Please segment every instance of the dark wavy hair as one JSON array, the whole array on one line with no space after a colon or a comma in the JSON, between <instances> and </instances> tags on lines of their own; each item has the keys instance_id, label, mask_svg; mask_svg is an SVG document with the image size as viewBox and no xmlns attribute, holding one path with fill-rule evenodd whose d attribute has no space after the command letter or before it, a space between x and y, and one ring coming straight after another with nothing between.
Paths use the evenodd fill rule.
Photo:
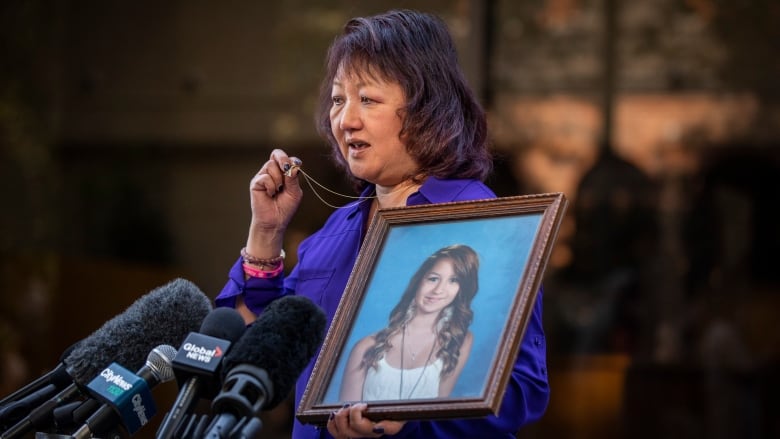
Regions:
<instances>
[{"instance_id":1,"label":"dark wavy hair","mask_svg":"<svg viewBox=\"0 0 780 439\"><path fill-rule=\"evenodd\" d=\"M409 153L419 165L417 176L433 176L441 178L474 178L484 180L492 170L492 159L488 144L486 115L468 84L458 62L456 49L445 23L434 15L408 10L393 10L379 15L351 19L329 48L326 60L326 73L321 86L319 106L316 123L318 131L330 144L332 156L338 165L344 169L359 190L368 184L352 176L331 130L330 118L332 83L340 67L348 74L363 75L399 84L404 92L406 106L400 110L403 117L401 136Z\"/></svg>"},{"instance_id":2,"label":"dark wavy hair","mask_svg":"<svg viewBox=\"0 0 780 439\"><path fill-rule=\"evenodd\" d=\"M400 300L390 313L388 326L377 333L375 337L375 344L366 351L360 367L376 367L378 360L393 346L388 342L391 336L400 332L411 317L408 312L420 285L426 275L439 260L448 259L453 261L454 270L459 284L459 290L454 300L445 309L451 309L450 317L442 321L445 311L441 312L437 320L439 326L438 341L440 348L435 355L443 360L442 377L452 372L457 364L460 354L460 349L473 319L471 303L478 290L478 279L479 259L477 253L469 246L458 244L439 249L424 261L410 280Z\"/></svg>"}]
</instances>

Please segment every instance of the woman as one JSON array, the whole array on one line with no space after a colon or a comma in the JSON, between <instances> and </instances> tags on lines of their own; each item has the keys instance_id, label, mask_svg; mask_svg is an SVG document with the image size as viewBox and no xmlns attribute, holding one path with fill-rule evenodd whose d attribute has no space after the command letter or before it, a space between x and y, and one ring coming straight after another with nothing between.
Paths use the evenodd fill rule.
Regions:
<instances>
[{"instance_id":1,"label":"woman","mask_svg":"<svg viewBox=\"0 0 780 439\"><path fill-rule=\"evenodd\" d=\"M350 20L328 51L318 118L319 132L329 141L335 161L359 187L363 198L334 211L322 228L302 242L298 249L298 263L287 277L283 273L283 235L303 196L297 172L300 160L276 149L250 182L252 216L245 248L230 272L228 282L216 300L217 306L235 306L250 323L271 301L287 294L305 295L323 308L330 324L357 257L366 228L374 212L380 208L491 198L496 195L482 183L490 171L492 162L488 148L485 115L468 86L457 61L456 50L444 22L433 16L412 11L393 11L375 16ZM333 413L326 430L294 421L293 438L338 438L379 437L385 434L413 438L457 438L512 437L521 426L540 418L546 408L549 392L545 366L546 353L542 325L541 293L539 294L498 415L466 420L398 422L385 420L377 423L365 417L366 403L348 405ZM313 368L314 359L297 382L295 400L297 407Z\"/></svg>"},{"instance_id":2,"label":"woman","mask_svg":"<svg viewBox=\"0 0 780 439\"><path fill-rule=\"evenodd\" d=\"M413 276L399 302L390 313L389 325L384 329L359 341L352 350L345 370L340 397L342 401L367 401L447 397L451 392L471 350L473 335L468 329L473 317L470 304L478 289L478 255L469 246L453 245L439 250L425 260Z\"/></svg>"}]
</instances>

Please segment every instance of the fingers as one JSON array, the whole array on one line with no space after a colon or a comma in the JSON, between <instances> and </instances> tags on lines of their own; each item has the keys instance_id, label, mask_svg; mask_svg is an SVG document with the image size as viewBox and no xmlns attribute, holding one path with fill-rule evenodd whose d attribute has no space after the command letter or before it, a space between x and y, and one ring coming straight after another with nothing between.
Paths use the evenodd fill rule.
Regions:
<instances>
[{"instance_id":1,"label":"fingers","mask_svg":"<svg viewBox=\"0 0 780 439\"><path fill-rule=\"evenodd\" d=\"M405 421L392 421L384 420L386 421L381 421L374 424L373 430L375 433L379 433L389 435L394 435L399 433L405 424Z\"/></svg>"},{"instance_id":2,"label":"fingers","mask_svg":"<svg viewBox=\"0 0 780 439\"><path fill-rule=\"evenodd\" d=\"M354 433L349 426L349 404L345 404L342 408L332 413L331 413L327 426L329 432L337 439L349 439Z\"/></svg>"},{"instance_id":3,"label":"fingers","mask_svg":"<svg viewBox=\"0 0 780 439\"><path fill-rule=\"evenodd\" d=\"M359 403L352 405L346 404L340 409L332 413L327 425L328 430L335 438L339 439L371 437L381 437L385 432L384 427L363 416L363 415L368 406L364 403Z\"/></svg>"},{"instance_id":4,"label":"fingers","mask_svg":"<svg viewBox=\"0 0 780 439\"><path fill-rule=\"evenodd\" d=\"M302 161L296 157L290 157L282 150L276 149L271 152L271 161L275 162L284 177L293 178L297 176L298 171L302 165Z\"/></svg>"},{"instance_id":5,"label":"fingers","mask_svg":"<svg viewBox=\"0 0 780 439\"><path fill-rule=\"evenodd\" d=\"M273 197L284 190L286 186L293 187L299 190L298 179L298 173L303 161L296 157L289 157L283 150L275 149L272 152L268 161L266 161L258 172L253 178L249 186L253 190L265 191L269 197Z\"/></svg>"}]
</instances>

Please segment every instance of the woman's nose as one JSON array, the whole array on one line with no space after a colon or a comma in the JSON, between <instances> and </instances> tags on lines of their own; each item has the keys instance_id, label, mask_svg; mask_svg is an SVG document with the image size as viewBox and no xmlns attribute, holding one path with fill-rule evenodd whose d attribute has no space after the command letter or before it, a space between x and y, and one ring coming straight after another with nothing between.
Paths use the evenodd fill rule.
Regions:
<instances>
[{"instance_id":1,"label":"woman's nose","mask_svg":"<svg viewBox=\"0 0 780 439\"><path fill-rule=\"evenodd\" d=\"M362 126L362 122L360 118L359 107L357 103L351 101L347 101L342 109L340 122L339 123L339 127L343 130L354 130L358 129Z\"/></svg>"}]
</instances>

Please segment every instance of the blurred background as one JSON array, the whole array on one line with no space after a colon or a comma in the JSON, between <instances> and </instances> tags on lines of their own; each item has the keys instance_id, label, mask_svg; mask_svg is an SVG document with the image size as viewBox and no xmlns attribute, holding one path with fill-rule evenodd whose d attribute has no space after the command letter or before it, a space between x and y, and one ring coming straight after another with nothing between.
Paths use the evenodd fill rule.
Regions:
<instances>
[{"instance_id":1,"label":"blurred background","mask_svg":"<svg viewBox=\"0 0 780 439\"><path fill-rule=\"evenodd\" d=\"M305 171L334 190L350 193L345 181L327 160L327 147L314 131L313 114L326 48L348 18L403 7L437 13L449 24L469 79L489 114L497 170L488 183L501 196L562 191L571 202L545 275L545 308L551 400L546 417L517 434L521 438L780 438L780 385L779 274L780 232L777 199L780 158L780 3L773 0L588 0L312 1L80 1L4 0L0 6L0 395L7 395L56 365L64 350L125 309L138 297L178 276L191 280L212 298L218 294L245 240L249 219L248 181L276 146L303 158ZM331 210L308 191L287 237L288 266L295 264L295 244L319 226ZM265 437L287 437L294 410L290 401L265 416ZM166 385L158 387L160 412L165 412L178 389ZM153 438L156 427L148 427L136 436Z\"/></svg>"}]
</instances>

